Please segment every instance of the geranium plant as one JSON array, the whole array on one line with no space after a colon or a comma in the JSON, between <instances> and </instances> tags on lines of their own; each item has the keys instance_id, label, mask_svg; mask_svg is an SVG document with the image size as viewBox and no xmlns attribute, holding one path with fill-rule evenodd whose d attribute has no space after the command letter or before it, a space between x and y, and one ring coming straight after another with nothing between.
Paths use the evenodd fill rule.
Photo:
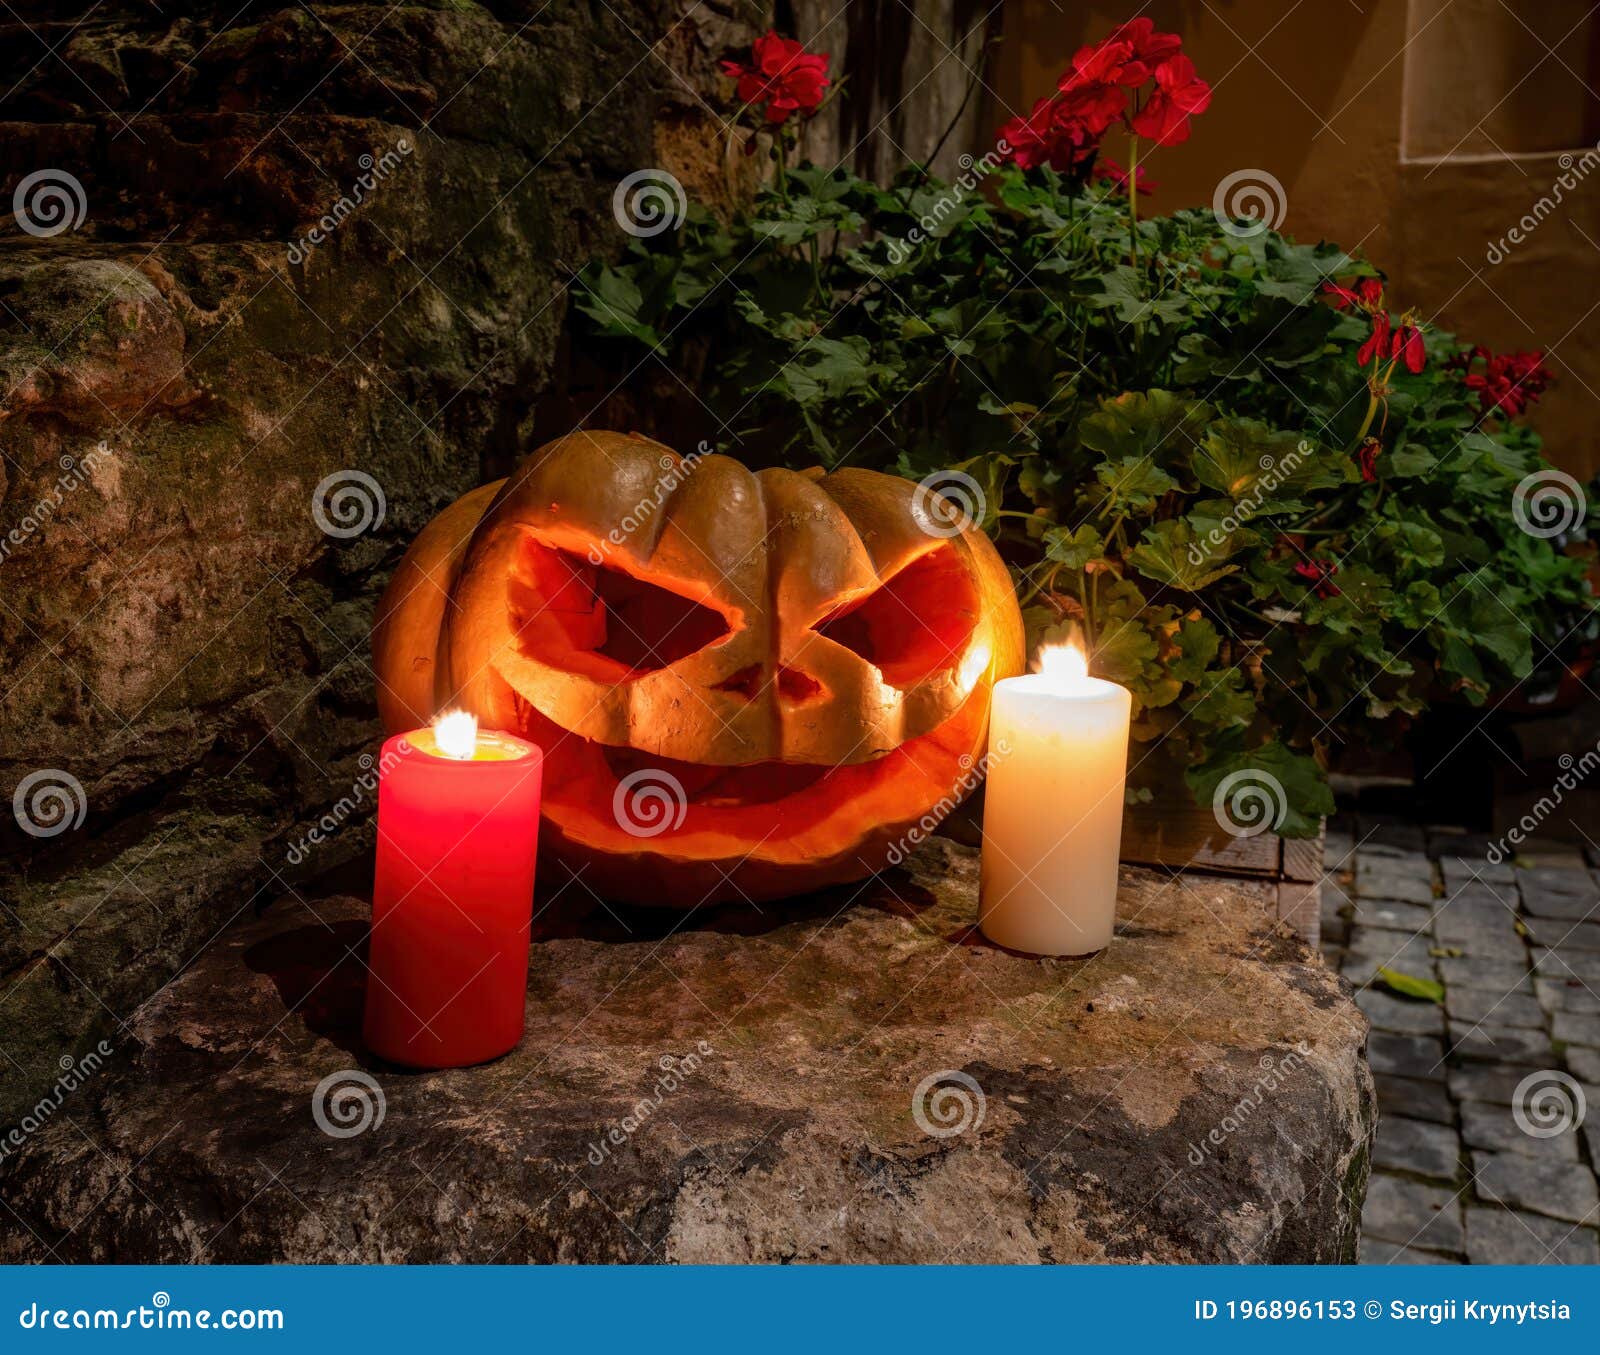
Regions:
<instances>
[{"instance_id":1,"label":"geranium plant","mask_svg":"<svg viewBox=\"0 0 1600 1355\"><path fill-rule=\"evenodd\" d=\"M1204 801L1230 772L1253 768L1283 786L1279 832L1306 835L1331 808L1324 767L1339 737L1367 740L1447 693L1479 704L1596 636L1595 603L1585 581L1581 498L1563 536L1529 531L1513 509L1531 476L1552 475L1523 416L1549 379L1538 354L1497 355L1464 344L1396 304L1378 269L1328 243L1300 244L1257 222L1192 209L1142 220L1136 205L1149 152L1182 142L1211 97L1177 38L1139 19L1077 53L1054 94L999 130L997 148L952 184L913 166L884 187L837 170L797 166L730 224L693 207L678 232L635 243L621 263L592 265L576 298L598 341L643 345L676 372L671 387L694 390L693 418L724 450L754 462L857 464L911 476L959 473L1010 563L1034 634L1082 632L1096 671L1134 691L1137 794L1182 780ZM1101 154L1111 135L1128 138L1123 164ZM745 105L756 89L741 65L737 77Z\"/></svg>"}]
</instances>

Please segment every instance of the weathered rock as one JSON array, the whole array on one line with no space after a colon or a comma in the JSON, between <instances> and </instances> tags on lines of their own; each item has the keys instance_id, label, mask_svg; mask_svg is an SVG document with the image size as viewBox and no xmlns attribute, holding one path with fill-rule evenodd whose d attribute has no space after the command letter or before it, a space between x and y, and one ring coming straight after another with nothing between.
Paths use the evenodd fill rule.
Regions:
<instances>
[{"instance_id":1,"label":"weathered rock","mask_svg":"<svg viewBox=\"0 0 1600 1355\"><path fill-rule=\"evenodd\" d=\"M1452 1187L1425 1184L1386 1175L1375 1175L1372 1180L1363 1215L1363 1256L1369 1242L1376 1240L1453 1252L1463 1251L1462 1209L1459 1192Z\"/></svg>"},{"instance_id":2,"label":"weathered rock","mask_svg":"<svg viewBox=\"0 0 1600 1355\"><path fill-rule=\"evenodd\" d=\"M1383 1132L1375 1144L1373 1159L1375 1166L1452 1181L1458 1174L1460 1163L1460 1139L1450 1126L1387 1116L1383 1117Z\"/></svg>"},{"instance_id":3,"label":"weathered rock","mask_svg":"<svg viewBox=\"0 0 1600 1355\"><path fill-rule=\"evenodd\" d=\"M0 15L0 199L8 208L23 177L44 173L84 210L72 229L31 235L26 211L0 213L0 797L0 1045L12 1058L0 1083L0 1124L50 1088L55 1060L115 1029L250 898L361 855L372 799L360 758L378 736L367 643L374 601L406 544L445 502L506 469L529 439L598 413L599 397L571 405L564 380L566 295L575 271L630 244L611 202L624 175L720 149L724 129L701 102L719 80L714 59L753 31L721 0L635 0L500 7L448 2L393 6L59 4L19 0ZM28 836L8 812L18 783L40 772L72 779L83 826L52 837ZM319 483L368 476L339 515ZM307 828L333 809L338 830L302 853Z\"/></svg>"},{"instance_id":4,"label":"weathered rock","mask_svg":"<svg viewBox=\"0 0 1600 1355\"><path fill-rule=\"evenodd\" d=\"M1564 1219L1576 1224L1591 1223L1600 1216L1600 1195L1594 1175L1585 1165L1556 1160L1538 1159L1522 1154L1473 1152L1473 1171L1477 1193L1484 1199Z\"/></svg>"},{"instance_id":5,"label":"weathered rock","mask_svg":"<svg viewBox=\"0 0 1600 1355\"><path fill-rule=\"evenodd\" d=\"M0 1181L14 1223L0 1234L4 1259L145 1261L1352 1261L1376 1108L1362 1050L1366 1027L1346 988L1252 899L1223 882L1125 873L1117 940L1087 961L1028 960L989 946L974 932L976 853L938 839L921 847L904 873L778 908L722 908L684 919L627 911L560 926L534 945L524 1044L507 1058L475 1069L415 1074L368 1063L357 1039L366 908L357 900L285 901L229 932L133 1017L124 1049L17 1150ZM318 1128L313 1106L324 1078L364 1071L378 1089L365 1131L337 1137ZM354 1129L325 1088L319 1107L334 1129Z\"/></svg>"},{"instance_id":6,"label":"weathered rock","mask_svg":"<svg viewBox=\"0 0 1600 1355\"><path fill-rule=\"evenodd\" d=\"M1547 1265L1551 1264L1600 1265L1600 1248L1593 1228L1577 1228L1532 1214L1493 1208L1469 1208L1466 1212L1466 1245L1469 1261L1474 1264Z\"/></svg>"}]
</instances>

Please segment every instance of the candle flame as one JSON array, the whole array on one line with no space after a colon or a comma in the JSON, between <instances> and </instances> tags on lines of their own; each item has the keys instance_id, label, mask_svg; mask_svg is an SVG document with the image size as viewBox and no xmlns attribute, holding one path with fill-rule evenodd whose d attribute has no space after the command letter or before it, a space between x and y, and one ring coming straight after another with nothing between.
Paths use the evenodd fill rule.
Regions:
<instances>
[{"instance_id":1,"label":"candle flame","mask_svg":"<svg viewBox=\"0 0 1600 1355\"><path fill-rule=\"evenodd\" d=\"M1065 690L1078 686L1088 677L1088 665L1086 657L1081 648L1075 642L1062 645L1050 645L1040 651L1038 672L1055 687Z\"/></svg>"},{"instance_id":2,"label":"candle flame","mask_svg":"<svg viewBox=\"0 0 1600 1355\"><path fill-rule=\"evenodd\" d=\"M477 745L477 716L465 711L453 710L444 713L436 718L433 727L435 741L442 756L462 760L469 760L474 757Z\"/></svg>"}]
</instances>

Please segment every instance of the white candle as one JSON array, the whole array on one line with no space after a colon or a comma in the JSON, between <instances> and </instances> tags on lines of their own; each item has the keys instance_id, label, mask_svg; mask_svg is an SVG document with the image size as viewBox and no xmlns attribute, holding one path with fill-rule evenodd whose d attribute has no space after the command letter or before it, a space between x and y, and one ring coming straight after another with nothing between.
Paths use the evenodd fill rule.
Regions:
<instances>
[{"instance_id":1,"label":"white candle","mask_svg":"<svg viewBox=\"0 0 1600 1355\"><path fill-rule=\"evenodd\" d=\"M1077 648L1053 647L1041 654L1040 672L999 681L994 688L989 747L1006 751L989 758L984 804L979 923L987 938L1007 948L1038 955L1079 956L1105 948L1113 932L1132 694L1120 685L1089 677L1084 656Z\"/></svg>"}]
</instances>

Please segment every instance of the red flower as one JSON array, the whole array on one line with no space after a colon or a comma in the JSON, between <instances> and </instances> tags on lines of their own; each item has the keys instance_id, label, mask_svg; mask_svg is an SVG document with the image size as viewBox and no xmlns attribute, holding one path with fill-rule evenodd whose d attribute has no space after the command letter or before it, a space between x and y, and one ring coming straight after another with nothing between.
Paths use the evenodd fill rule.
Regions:
<instances>
[{"instance_id":1,"label":"red flower","mask_svg":"<svg viewBox=\"0 0 1600 1355\"><path fill-rule=\"evenodd\" d=\"M1542 396L1552 378L1551 372L1543 364L1543 351L1495 354L1476 345L1452 363L1464 372L1464 386L1478 393L1481 411L1486 416L1498 411L1512 418L1521 414ZM1472 371L1473 364L1480 360L1484 363L1481 371Z\"/></svg>"},{"instance_id":2,"label":"red flower","mask_svg":"<svg viewBox=\"0 0 1600 1355\"><path fill-rule=\"evenodd\" d=\"M1187 140L1190 133L1189 119L1209 107L1211 91L1207 83L1197 78L1192 60L1179 52L1160 64L1155 70L1156 88L1144 106L1132 119L1130 125L1133 132L1162 145L1175 145Z\"/></svg>"},{"instance_id":3,"label":"red flower","mask_svg":"<svg viewBox=\"0 0 1600 1355\"><path fill-rule=\"evenodd\" d=\"M1085 82L1073 85L1063 84L1060 98L1055 102L1055 113L1058 118L1069 118L1081 124L1096 141L1115 122L1124 115L1127 104L1127 93L1115 83L1091 83Z\"/></svg>"},{"instance_id":4,"label":"red flower","mask_svg":"<svg viewBox=\"0 0 1600 1355\"><path fill-rule=\"evenodd\" d=\"M1024 170L1047 163L1060 172L1068 172L1096 150L1103 128L1096 129L1075 112L1070 101L1047 97L1038 101L1028 116L1013 119L1000 129L999 138L1013 161Z\"/></svg>"},{"instance_id":5,"label":"red flower","mask_svg":"<svg viewBox=\"0 0 1600 1355\"><path fill-rule=\"evenodd\" d=\"M1379 309L1371 312L1372 333L1358 351L1358 365L1364 367L1372 360L1390 356L1391 340L1391 330L1389 316L1387 310Z\"/></svg>"},{"instance_id":6,"label":"red flower","mask_svg":"<svg viewBox=\"0 0 1600 1355\"><path fill-rule=\"evenodd\" d=\"M1426 356L1421 331L1416 325L1404 324L1393 334L1390 356L1401 356L1405 366L1413 375L1423 371Z\"/></svg>"},{"instance_id":7,"label":"red flower","mask_svg":"<svg viewBox=\"0 0 1600 1355\"><path fill-rule=\"evenodd\" d=\"M1331 563L1317 560L1300 561L1295 565L1294 572L1297 576L1313 585L1316 596L1323 599L1340 595L1341 590L1331 582L1331 578L1337 571L1337 566Z\"/></svg>"},{"instance_id":8,"label":"red flower","mask_svg":"<svg viewBox=\"0 0 1600 1355\"><path fill-rule=\"evenodd\" d=\"M1370 312L1382 303L1383 286L1380 280L1373 278L1366 278L1359 281L1353 289L1345 287L1331 280L1323 283L1323 290L1330 295L1335 309L1344 310L1352 307Z\"/></svg>"},{"instance_id":9,"label":"red flower","mask_svg":"<svg viewBox=\"0 0 1600 1355\"><path fill-rule=\"evenodd\" d=\"M1108 156L1102 156L1097 163L1096 169L1099 176L1109 180L1119 189L1126 191L1128 184L1128 177L1126 169ZM1149 195L1159 186L1146 175L1144 168L1141 164L1135 169L1136 191L1142 195Z\"/></svg>"},{"instance_id":10,"label":"red flower","mask_svg":"<svg viewBox=\"0 0 1600 1355\"><path fill-rule=\"evenodd\" d=\"M1070 93L1076 86L1105 84L1135 86L1144 83L1149 77L1149 69L1143 62L1135 59L1133 48L1127 43L1108 38L1098 43L1084 46L1072 58L1071 68L1061 76L1057 85L1062 93Z\"/></svg>"},{"instance_id":11,"label":"red flower","mask_svg":"<svg viewBox=\"0 0 1600 1355\"><path fill-rule=\"evenodd\" d=\"M1382 447L1376 438L1367 437L1356 454L1363 481L1371 483L1377 479L1376 463Z\"/></svg>"},{"instance_id":12,"label":"red flower","mask_svg":"<svg viewBox=\"0 0 1600 1355\"><path fill-rule=\"evenodd\" d=\"M750 64L725 59L721 64L723 72L737 80L737 96L742 103L753 107L763 105L765 120L770 124L782 124L796 111L806 114L816 111L830 82L828 75L829 55L808 53L798 41L780 36L772 29L753 43Z\"/></svg>"},{"instance_id":13,"label":"red flower","mask_svg":"<svg viewBox=\"0 0 1600 1355\"><path fill-rule=\"evenodd\" d=\"M1180 35L1156 32L1153 19L1140 17L1117 26L1109 36L1108 41L1128 44L1136 58L1150 69L1178 53L1182 47Z\"/></svg>"}]
</instances>

